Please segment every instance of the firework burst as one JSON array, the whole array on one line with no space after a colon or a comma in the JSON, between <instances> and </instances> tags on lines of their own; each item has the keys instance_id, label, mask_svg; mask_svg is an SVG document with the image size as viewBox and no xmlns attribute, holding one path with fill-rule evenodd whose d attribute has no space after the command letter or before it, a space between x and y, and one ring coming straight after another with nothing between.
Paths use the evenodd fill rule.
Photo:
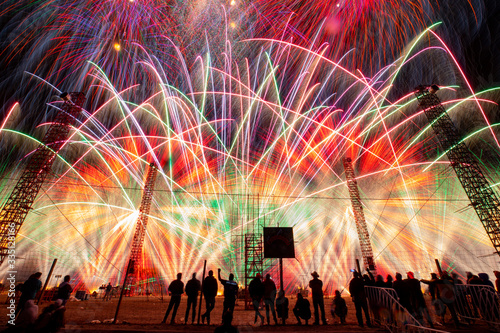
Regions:
<instances>
[{"instance_id":1,"label":"firework burst","mask_svg":"<svg viewBox=\"0 0 500 333\"><path fill-rule=\"evenodd\" d=\"M285 277L288 291L306 283L312 270L320 272L329 292L345 285L360 250L341 162L346 155L353 159L379 272L412 269L422 276L431 271L434 258L443 259L451 268L492 271L485 258L478 261L476 249L492 251L487 236L473 211L465 209L469 203L421 112L417 108L412 92L412 83L439 82L445 104L454 120L472 119L476 125L466 140L478 150L496 145L496 125L492 117L494 90L474 94L446 46L430 28L416 38L395 59L368 77L342 64L365 58L370 51L364 48L338 61L322 48L278 37L277 30L265 36L258 24L243 33L228 33L241 26L234 17L233 5L210 1L188 2L190 6L151 1L109 1L80 7L66 1L56 14L47 9L40 37L24 27L44 8L31 9L22 25L16 15L11 21L26 34L11 41L11 46L3 55L13 66L31 64L37 59L37 94L54 90L47 82L61 90L84 90L90 98L85 111L52 169L54 176L45 184L19 234L18 250L20 257L35 252L38 260L47 266L51 257L60 257L61 270L76 272L89 289L122 276L134 233L146 170L151 162L159 169L144 247L142 266L157 277L172 277L178 272L199 271L205 258L211 267L235 272L239 281L243 281L244 252L243 235L261 231L262 226L294 226L297 260L288 262ZM0 134L4 151L12 151L11 158L3 160L2 196L6 198L26 159L37 145L36 136L46 128L45 123L36 128L15 115L40 103L29 95L5 117ZM204 23L212 34L221 31L224 42L211 44L216 38L198 39L189 44L181 31L194 31ZM350 19L364 28L369 11L389 9L377 1L365 2ZM482 163L495 172L497 149ZM219 21L209 20L202 14L219 7ZM251 8L237 16L241 20L254 19ZM275 14L270 7L258 11L268 20ZM274 272L275 262L266 259L264 270ZM322 2L315 2L317 12L331 10ZM177 22L189 17L192 25L180 27ZM424 11L423 2L414 2L415 12ZM43 2L50 9L61 2ZM355 3L345 1L342 8L351 8ZM49 110L57 109L58 102L51 101ZM312 8L306 7L303 11L311 18ZM455 251L462 256L456 263ZM350 33L339 32L345 39ZM391 39L398 46L402 40Z\"/></svg>"}]
</instances>

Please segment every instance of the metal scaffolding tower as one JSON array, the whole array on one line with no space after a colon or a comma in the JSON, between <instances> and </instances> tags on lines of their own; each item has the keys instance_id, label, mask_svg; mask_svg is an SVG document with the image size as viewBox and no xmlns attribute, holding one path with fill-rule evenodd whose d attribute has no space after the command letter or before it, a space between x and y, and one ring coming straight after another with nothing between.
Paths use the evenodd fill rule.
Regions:
<instances>
[{"instance_id":1,"label":"metal scaffolding tower","mask_svg":"<svg viewBox=\"0 0 500 333\"><path fill-rule=\"evenodd\" d=\"M130 254L130 258L132 261L132 272L134 272L133 276L138 277L138 269L140 266L143 246L146 230L148 220L148 216L150 212L151 202L155 183L158 171L153 163L150 163L144 187L139 214L134 235Z\"/></svg>"},{"instance_id":2,"label":"metal scaffolding tower","mask_svg":"<svg viewBox=\"0 0 500 333\"><path fill-rule=\"evenodd\" d=\"M246 233L245 236L245 289L248 290L249 283L256 275L258 273L263 274L263 263L264 259L263 250L263 241L262 234L258 233ZM245 308L250 308L249 295L247 291L246 296Z\"/></svg>"},{"instance_id":3,"label":"metal scaffolding tower","mask_svg":"<svg viewBox=\"0 0 500 333\"><path fill-rule=\"evenodd\" d=\"M500 202L495 193L491 188L479 165L466 145L461 139L450 117L447 113L436 93L439 87L435 85L429 86L418 86L415 94L419 102L419 105L426 115L450 162L470 201L485 229L495 249L496 253L500 255Z\"/></svg>"},{"instance_id":4,"label":"metal scaffolding tower","mask_svg":"<svg viewBox=\"0 0 500 333\"><path fill-rule=\"evenodd\" d=\"M74 92L70 93L64 93L60 96L64 101L61 108L52 124L49 128L43 139L41 144L32 155L22 175L2 209L0 213L0 266L8 254L9 246L13 246L16 236L32 206L35 199L45 179L49 173L52 165L58 152L66 142L71 127L75 122L77 117L81 112L85 97L82 92Z\"/></svg>"},{"instance_id":5,"label":"metal scaffolding tower","mask_svg":"<svg viewBox=\"0 0 500 333\"><path fill-rule=\"evenodd\" d=\"M343 161L347 184L350 196L360 244L364 265L367 270L376 270L375 266L369 234L360 197L357 183L352 165L352 160L349 158L344 158Z\"/></svg>"}]
</instances>

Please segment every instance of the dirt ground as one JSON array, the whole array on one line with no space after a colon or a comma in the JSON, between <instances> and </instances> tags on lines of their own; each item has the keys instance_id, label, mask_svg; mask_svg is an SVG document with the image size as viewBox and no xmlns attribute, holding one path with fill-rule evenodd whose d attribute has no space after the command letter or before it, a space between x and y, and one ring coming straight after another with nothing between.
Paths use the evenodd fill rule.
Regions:
<instances>
[{"instance_id":1,"label":"dirt ground","mask_svg":"<svg viewBox=\"0 0 500 333\"><path fill-rule=\"evenodd\" d=\"M154 297L137 296L133 297L124 297L122 301L118 316L118 325L109 323L114 317L118 302L118 297L114 297L110 302L92 298L84 301L72 300L67 303L66 316L66 332L107 331L111 330L128 331L205 332L213 332L216 326L221 325L223 297L217 297L215 308L211 314L211 325L191 325L190 315L188 324L184 325L184 319L187 297L183 296L176 317L176 325L160 324L167 309L170 297ZM347 299L349 311L346 325L340 325L338 318L333 318L330 313L331 300L326 299L325 306L328 322L328 326L313 326L311 319L308 326L296 326L297 322L291 311L295 303L296 298L290 298L290 304L289 317L285 326L275 326L272 317L270 326L260 324L260 320L255 326L254 321L254 310L244 310L244 300L238 300L234 312L233 325L238 326L241 332L270 332L274 331L287 332L346 331L350 332L361 331L374 331L368 328L362 329L357 325L353 304ZM6 307L0 307L0 316L6 319ZM39 307L42 309L51 303L44 303ZM203 300L202 314L205 310L205 304ZM260 311L265 317L265 309ZM166 322L170 322L171 313Z\"/></svg>"},{"instance_id":2,"label":"dirt ground","mask_svg":"<svg viewBox=\"0 0 500 333\"><path fill-rule=\"evenodd\" d=\"M114 325L110 323L114 317L119 299L113 297L111 301L104 301L100 299L91 299L83 301L73 300L67 303L66 318L66 332L82 333L87 332L202 332L212 332L221 321L223 297L217 297L215 307L211 315L212 320L211 325L193 325L184 323L184 318L186 307L186 297L182 298L181 304L177 313L175 325L159 324L162 320L168 305L169 297L164 297L163 301L159 297L134 296L136 297L124 297L118 315L118 324ZM332 299L326 299L325 303L328 325L314 326L311 319L309 325L298 326L291 310L296 302L296 298L290 297L290 311L286 326L275 326L271 317L271 325L254 324L254 310L245 310L243 301L239 300L235 308L233 325L238 326L240 332L355 332L383 331L381 327L362 328L357 325L353 303L349 297L345 297L349 310L346 324L341 325L338 318L333 318L330 312ZM6 306L0 308L0 317L6 318L7 311ZM451 325L435 327L440 330L449 331L453 329ZM41 310L50 303L40 305ZM265 317L265 309L260 311ZM204 301L201 308L204 313ZM170 315L166 323L170 322ZM465 333L468 330L460 330ZM476 328L475 332L479 332Z\"/></svg>"}]
</instances>

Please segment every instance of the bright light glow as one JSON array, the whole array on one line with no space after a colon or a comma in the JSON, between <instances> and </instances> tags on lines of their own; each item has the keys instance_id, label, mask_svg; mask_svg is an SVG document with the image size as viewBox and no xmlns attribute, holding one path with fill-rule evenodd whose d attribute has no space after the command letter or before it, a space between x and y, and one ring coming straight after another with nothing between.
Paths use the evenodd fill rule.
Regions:
<instances>
[{"instance_id":1,"label":"bright light glow","mask_svg":"<svg viewBox=\"0 0 500 333\"><path fill-rule=\"evenodd\" d=\"M17 74L37 83L21 87L15 94L23 108L6 105L0 128L0 141L4 153L0 186L6 198L50 123L46 119L60 108L60 99L50 99L58 91L84 90L88 102L70 134L16 239L16 254L42 272L48 272L53 256L61 263L53 274L71 274L92 291L104 282L120 283L129 255L148 166L152 162L159 170L153 193L141 265L144 275L173 279L176 272L201 274L205 258L210 269L222 268L224 277L233 272L238 283L243 283L244 234L261 231L261 225L294 227L297 260L286 260L285 280L287 292L294 292L297 286L307 286L312 271L318 271L328 294L346 285L361 251L342 165L343 156L352 158L379 274L434 271L434 258L438 258L446 268L491 273L490 257L479 257L478 251L492 253L491 244L451 168L441 147L413 95L414 86L436 77L442 89L437 94L454 120L474 123L474 133L467 133L466 141L485 154L477 154L497 187L500 181L496 137L500 125L487 119L495 110L499 89L473 92L452 54L453 46L444 45L432 26L425 30L426 1L342 1L333 6L331 1L282 1L256 0L241 13L221 4L242 5L236 1L134 1L77 2L35 1L27 17L17 19L20 7L13 2L9 25L24 33L4 53ZM265 271L276 272L275 261L264 261ZM48 111L40 107L51 100Z\"/></svg>"}]
</instances>

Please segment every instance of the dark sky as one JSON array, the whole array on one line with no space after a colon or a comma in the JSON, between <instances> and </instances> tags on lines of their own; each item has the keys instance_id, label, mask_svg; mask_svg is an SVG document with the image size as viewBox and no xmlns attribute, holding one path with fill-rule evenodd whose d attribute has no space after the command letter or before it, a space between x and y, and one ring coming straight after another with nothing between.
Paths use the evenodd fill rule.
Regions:
<instances>
[{"instance_id":1,"label":"dark sky","mask_svg":"<svg viewBox=\"0 0 500 333\"><path fill-rule=\"evenodd\" d=\"M433 6L429 24L440 20L444 23L435 31L441 36L451 48L465 71L466 76L476 90L487 88L500 85L500 0L428 0ZM4 52L0 56L0 80L2 91L0 95L0 110L4 110L5 102L11 99L12 94L7 91L16 86L16 79L12 79L12 74L15 70L16 61L8 63L1 62ZM6 15L0 16L0 24L2 34L0 38L4 41L9 29L5 26L9 18L9 11ZM6 6L7 1L0 5L0 10ZM5 48L5 43L0 42L1 47Z\"/></svg>"},{"instance_id":2,"label":"dark sky","mask_svg":"<svg viewBox=\"0 0 500 333\"><path fill-rule=\"evenodd\" d=\"M465 69L467 78L471 81L476 89L480 89L500 85L500 1L496 0L470 0L474 8L473 11L468 1L462 0L453 0L449 1L440 1L440 5L436 15L438 19L443 21L443 26L436 31L443 36Z\"/></svg>"}]
</instances>

